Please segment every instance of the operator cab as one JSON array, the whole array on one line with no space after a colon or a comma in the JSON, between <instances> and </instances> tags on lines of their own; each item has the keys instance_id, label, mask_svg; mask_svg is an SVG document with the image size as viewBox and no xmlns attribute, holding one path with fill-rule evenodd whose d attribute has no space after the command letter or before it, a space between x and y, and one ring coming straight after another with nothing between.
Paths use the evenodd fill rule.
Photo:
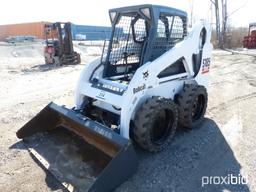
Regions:
<instances>
[{"instance_id":1,"label":"operator cab","mask_svg":"<svg viewBox=\"0 0 256 192\"><path fill-rule=\"evenodd\" d=\"M112 26L112 33L108 47L106 59L102 62L104 65L103 78L106 79L124 81L129 82L133 75L139 67L149 61L153 61L161 55L173 47L177 43L183 40L187 33L187 14L181 10L157 5L149 5L142 5L111 9L109 13Z\"/></svg>"}]
</instances>

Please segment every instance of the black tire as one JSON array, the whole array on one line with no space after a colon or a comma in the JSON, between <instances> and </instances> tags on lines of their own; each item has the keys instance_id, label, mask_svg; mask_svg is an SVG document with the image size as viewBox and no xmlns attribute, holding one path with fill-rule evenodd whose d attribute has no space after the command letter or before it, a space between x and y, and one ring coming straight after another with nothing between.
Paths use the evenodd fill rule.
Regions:
<instances>
[{"instance_id":1,"label":"black tire","mask_svg":"<svg viewBox=\"0 0 256 192\"><path fill-rule=\"evenodd\" d=\"M207 106L208 98L207 92L205 88L206 87L190 84L185 84L184 88L180 94L179 93L178 99L179 119L179 124L184 127L189 128L194 128L200 125L201 122L203 121Z\"/></svg>"},{"instance_id":2,"label":"black tire","mask_svg":"<svg viewBox=\"0 0 256 192\"><path fill-rule=\"evenodd\" d=\"M160 97L155 96L147 100L139 109L136 114L134 122L133 133L133 137L137 144L142 148L150 152L158 152L163 150L172 140L175 134L177 126L178 120L178 110L176 105L171 99L167 99Z\"/></svg>"}]
</instances>

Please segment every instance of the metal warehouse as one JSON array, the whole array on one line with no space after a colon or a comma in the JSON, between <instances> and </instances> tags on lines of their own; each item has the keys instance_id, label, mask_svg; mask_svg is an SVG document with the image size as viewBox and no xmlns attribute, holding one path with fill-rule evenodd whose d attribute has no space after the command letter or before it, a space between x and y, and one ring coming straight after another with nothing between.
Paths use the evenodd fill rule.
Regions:
<instances>
[{"instance_id":1,"label":"metal warehouse","mask_svg":"<svg viewBox=\"0 0 256 192\"><path fill-rule=\"evenodd\" d=\"M73 39L80 40L78 39L83 39L83 38L87 40L100 40L109 39L111 35L111 27L95 26L82 25L78 25L72 24L72 33Z\"/></svg>"}]
</instances>

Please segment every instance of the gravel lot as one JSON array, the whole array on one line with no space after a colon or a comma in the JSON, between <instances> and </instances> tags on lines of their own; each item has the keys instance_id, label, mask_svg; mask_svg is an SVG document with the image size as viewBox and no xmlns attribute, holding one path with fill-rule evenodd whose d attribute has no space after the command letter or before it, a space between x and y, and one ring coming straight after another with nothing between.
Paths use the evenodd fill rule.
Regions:
<instances>
[{"instance_id":1,"label":"gravel lot","mask_svg":"<svg viewBox=\"0 0 256 192\"><path fill-rule=\"evenodd\" d=\"M256 122L255 114L256 110L256 57L215 50L213 54L213 64L211 70L211 83L209 91L209 100L206 118L202 125L194 130L179 130L173 143L164 151L153 155L136 148L140 161L137 173L115 190L117 191L159 191L190 192L207 191L211 192L226 191L239 192L256 191L256 144L255 140L256 132L255 126ZM51 101L73 107L73 95L75 84L84 65L96 56L99 50L82 48L82 65L64 67L53 69L48 66L43 65L44 61L42 54L44 49L40 43L34 44L10 46L0 44L0 125L1 129L0 142L0 190L5 192L52 191L65 191L53 176L45 171L34 161L25 148L24 143L16 138L15 132L41 109ZM247 183L234 185L230 183L210 184L210 177L215 177L215 182L219 181L217 177L228 180L231 176L246 178Z\"/></svg>"}]
</instances>

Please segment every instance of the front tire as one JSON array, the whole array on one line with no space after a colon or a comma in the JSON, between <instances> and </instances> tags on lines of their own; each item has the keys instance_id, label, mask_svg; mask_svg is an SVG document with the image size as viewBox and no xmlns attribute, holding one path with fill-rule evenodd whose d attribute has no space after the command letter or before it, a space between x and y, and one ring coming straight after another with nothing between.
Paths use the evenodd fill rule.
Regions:
<instances>
[{"instance_id":1,"label":"front tire","mask_svg":"<svg viewBox=\"0 0 256 192\"><path fill-rule=\"evenodd\" d=\"M150 152L157 152L161 151L166 148L171 141L172 141L176 131L178 119L178 110L176 104L172 100L154 96L146 101L140 108L137 112L135 118L134 123L135 125L133 129L133 137L137 144L142 148Z\"/></svg>"}]
</instances>

